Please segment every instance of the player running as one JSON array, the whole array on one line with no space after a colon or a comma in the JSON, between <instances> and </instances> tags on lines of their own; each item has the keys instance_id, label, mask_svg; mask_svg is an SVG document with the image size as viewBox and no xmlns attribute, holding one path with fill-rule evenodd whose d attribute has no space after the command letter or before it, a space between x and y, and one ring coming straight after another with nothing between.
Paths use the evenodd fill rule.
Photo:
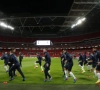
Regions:
<instances>
[{"instance_id":1,"label":"player running","mask_svg":"<svg viewBox=\"0 0 100 90\"><path fill-rule=\"evenodd\" d=\"M47 77L49 77L49 81L53 80L52 79L52 78L49 72L48 72L50 69L51 62L51 58L49 54L50 53L48 53L46 48L43 49L43 50L45 57L44 72L45 76L44 82L48 81L47 80Z\"/></svg>"},{"instance_id":2,"label":"player running","mask_svg":"<svg viewBox=\"0 0 100 90\"><path fill-rule=\"evenodd\" d=\"M72 58L68 52L65 51L67 50L63 50L65 53L66 57L64 70L65 74L65 80L68 80L68 72L69 74L69 75L73 77L74 79L74 84L76 82L76 78L72 72L71 71L73 66L73 62Z\"/></svg>"},{"instance_id":3,"label":"player running","mask_svg":"<svg viewBox=\"0 0 100 90\"><path fill-rule=\"evenodd\" d=\"M23 79L24 82L26 79L20 67L20 63L19 63L17 58L14 53L16 52L16 49L14 47L11 52L12 52L11 57L10 57L12 62L10 63L12 63L12 67L10 68L9 73L11 77L10 76L10 80L11 82L14 78L13 77L13 73L11 73L15 70L17 70L21 75Z\"/></svg>"},{"instance_id":4,"label":"player running","mask_svg":"<svg viewBox=\"0 0 100 90\"><path fill-rule=\"evenodd\" d=\"M40 66L43 73L42 61L42 58L39 53L36 53L37 57L38 60L35 62L35 68L39 68L38 67L37 63L39 63Z\"/></svg>"},{"instance_id":5,"label":"player running","mask_svg":"<svg viewBox=\"0 0 100 90\"><path fill-rule=\"evenodd\" d=\"M2 55L1 60L4 60L4 67L6 70L7 73L8 71L8 66L7 68L9 58L7 52L6 52Z\"/></svg>"},{"instance_id":6,"label":"player running","mask_svg":"<svg viewBox=\"0 0 100 90\"><path fill-rule=\"evenodd\" d=\"M97 66L96 64L96 70L94 70L95 75L99 78L98 79L96 83L96 84L100 83L100 51L97 50L97 48L93 48L94 56Z\"/></svg>"},{"instance_id":7,"label":"player running","mask_svg":"<svg viewBox=\"0 0 100 90\"><path fill-rule=\"evenodd\" d=\"M86 58L87 60L86 51L83 55L84 62L84 66L87 65L87 61Z\"/></svg>"},{"instance_id":8,"label":"player running","mask_svg":"<svg viewBox=\"0 0 100 90\"><path fill-rule=\"evenodd\" d=\"M94 58L92 54L91 55L90 51L86 52L88 53L87 61L87 65L90 72L92 72L92 63Z\"/></svg>"},{"instance_id":9,"label":"player running","mask_svg":"<svg viewBox=\"0 0 100 90\"><path fill-rule=\"evenodd\" d=\"M83 64L84 60L84 58L80 52L79 54L79 58L78 63L79 61L79 65L81 68L83 74L85 72Z\"/></svg>"}]
</instances>

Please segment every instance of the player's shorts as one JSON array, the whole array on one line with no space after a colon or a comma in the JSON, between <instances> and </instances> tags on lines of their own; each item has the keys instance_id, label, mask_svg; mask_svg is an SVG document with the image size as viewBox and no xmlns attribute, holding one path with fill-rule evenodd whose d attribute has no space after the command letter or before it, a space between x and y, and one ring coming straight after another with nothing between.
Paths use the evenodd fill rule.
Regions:
<instances>
[{"instance_id":1,"label":"player's shorts","mask_svg":"<svg viewBox=\"0 0 100 90\"><path fill-rule=\"evenodd\" d=\"M68 69L68 65L67 63L64 67L67 71Z\"/></svg>"},{"instance_id":2,"label":"player's shorts","mask_svg":"<svg viewBox=\"0 0 100 90\"><path fill-rule=\"evenodd\" d=\"M41 62L40 61L36 61L37 64L38 62L41 67Z\"/></svg>"},{"instance_id":3,"label":"player's shorts","mask_svg":"<svg viewBox=\"0 0 100 90\"><path fill-rule=\"evenodd\" d=\"M87 63L86 59L84 62L84 65L88 64Z\"/></svg>"},{"instance_id":4,"label":"player's shorts","mask_svg":"<svg viewBox=\"0 0 100 90\"><path fill-rule=\"evenodd\" d=\"M68 71L71 71L73 66L74 65L69 63L68 66Z\"/></svg>"},{"instance_id":5,"label":"player's shorts","mask_svg":"<svg viewBox=\"0 0 100 90\"><path fill-rule=\"evenodd\" d=\"M96 68L96 63L92 63L92 68Z\"/></svg>"},{"instance_id":6,"label":"player's shorts","mask_svg":"<svg viewBox=\"0 0 100 90\"><path fill-rule=\"evenodd\" d=\"M100 65L97 65L96 70L99 71L100 71Z\"/></svg>"},{"instance_id":7,"label":"player's shorts","mask_svg":"<svg viewBox=\"0 0 100 90\"><path fill-rule=\"evenodd\" d=\"M83 62L79 62L79 65L83 66Z\"/></svg>"},{"instance_id":8,"label":"player's shorts","mask_svg":"<svg viewBox=\"0 0 100 90\"><path fill-rule=\"evenodd\" d=\"M4 65L8 65L8 62L4 62Z\"/></svg>"},{"instance_id":9,"label":"player's shorts","mask_svg":"<svg viewBox=\"0 0 100 90\"><path fill-rule=\"evenodd\" d=\"M92 65L92 62L89 62L88 65Z\"/></svg>"}]
</instances>

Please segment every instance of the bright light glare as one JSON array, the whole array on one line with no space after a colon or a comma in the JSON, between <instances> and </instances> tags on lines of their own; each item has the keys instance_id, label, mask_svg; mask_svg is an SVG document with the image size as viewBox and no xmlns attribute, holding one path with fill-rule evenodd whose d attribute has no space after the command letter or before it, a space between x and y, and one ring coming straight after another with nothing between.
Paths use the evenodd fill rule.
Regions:
<instances>
[{"instance_id":1,"label":"bright light glare","mask_svg":"<svg viewBox=\"0 0 100 90\"><path fill-rule=\"evenodd\" d=\"M2 22L0 22L0 26L6 28L10 28L8 29L14 30L14 28L13 27Z\"/></svg>"},{"instance_id":2,"label":"bright light glare","mask_svg":"<svg viewBox=\"0 0 100 90\"><path fill-rule=\"evenodd\" d=\"M84 21L87 19L85 18L80 19L83 21Z\"/></svg>"},{"instance_id":3,"label":"bright light glare","mask_svg":"<svg viewBox=\"0 0 100 90\"><path fill-rule=\"evenodd\" d=\"M0 23L1 26L7 28L7 25L4 23Z\"/></svg>"},{"instance_id":4,"label":"bright light glare","mask_svg":"<svg viewBox=\"0 0 100 90\"><path fill-rule=\"evenodd\" d=\"M73 28L78 25L82 24L82 22L86 20L85 16L84 18L78 20L76 23L71 26L71 28Z\"/></svg>"},{"instance_id":5,"label":"bright light glare","mask_svg":"<svg viewBox=\"0 0 100 90\"><path fill-rule=\"evenodd\" d=\"M77 25L74 24L74 26L73 24L71 28L73 28Z\"/></svg>"},{"instance_id":6,"label":"bright light glare","mask_svg":"<svg viewBox=\"0 0 100 90\"><path fill-rule=\"evenodd\" d=\"M14 28L10 26L8 26L9 29L14 30Z\"/></svg>"},{"instance_id":7,"label":"bright light glare","mask_svg":"<svg viewBox=\"0 0 100 90\"><path fill-rule=\"evenodd\" d=\"M82 23L81 19L80 21L79 19L78 22L76 24L78 25Z\"/></svg>"}]
</instances>

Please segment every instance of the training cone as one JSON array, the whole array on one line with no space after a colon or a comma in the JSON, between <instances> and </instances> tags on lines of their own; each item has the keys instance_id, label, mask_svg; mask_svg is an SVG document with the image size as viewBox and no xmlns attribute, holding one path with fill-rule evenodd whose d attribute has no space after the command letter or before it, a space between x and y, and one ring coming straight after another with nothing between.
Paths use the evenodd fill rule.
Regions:
<instances>
[{"instance_id":1,"label":"training cone","mask_svg":"<svg viewBox=\"0 0 100 90\"><path fill-rule=\"evenodd\" d=\"M4 83L3 81L3 84L7 84L6 80Z\"/></svg>"},{"instance_id":2,"label":"training cone","mask_svg":"<svg viewBox=\"0 0 100 90\"><path fill-rule=\"evenodd\" d=\"M87 77L90 78L90 76Z\"/></svg>"},{"instance_id":3,"label":"training cone","mask_svg":"<svg viewBox=\"0 0 100 90\"><path fill-rule=\"evenodd\" d=\"M21 76L19 73L18 76Z\"/></svg>"}]
</instances>

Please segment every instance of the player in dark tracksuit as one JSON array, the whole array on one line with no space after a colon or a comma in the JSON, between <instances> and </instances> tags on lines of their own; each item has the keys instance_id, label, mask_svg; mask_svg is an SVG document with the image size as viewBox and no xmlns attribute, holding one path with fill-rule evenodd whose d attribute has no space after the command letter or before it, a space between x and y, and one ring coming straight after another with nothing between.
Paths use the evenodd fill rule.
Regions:
<instances>
[{"instance_id":1,"label":"player in dark tracksuit","mask_svg":"<svg viewBox=\"0 0 100 90\"><path fill-rule=\"evenodd\" d=\"M97 80L96 84L100 83L100 51L97 50L97 48L93 48L94 55L94 59L95 59L97 65L96 66L96 70L94 70L95 75L98 77L98 82Z\"/></svg>"},{"instance_id":2,"label":"player in dark tracksuit","mask_svg":"<svg viewBox=\"0 0 100 90\"><path fill-rule=\"evenodd\" d=\"M13 76L12 72L15 68L15 70L19 70L18 71L21 75L23 79L24 82L26 80L24 75L21 69L20 68L20 63L19 63L17 58L14 53L15 51L16 53L16 49L15 48L13 49L12 50L11 58L12 62L12 66L9 71L11 77L10 81L12 81L14 79Z\"/></svg>"},{"instance_id":3,"label":"player in dark tracksuit","mask_svg":"<svg viewBox=\"0 0 100 90\"><path fill-rule=\"evenodd\" d=\"M42 61L42 56L38 53L36 53L37 57L38 60L35 62L35 68L39 67L37 65L37 64L38 62L40 66L43 73Z\"/></svg>"},{"instance_id":4,"label":"player in dark tracksuit","mask_svg":"<svg viewBox=\"0 0 100 90\"><path fill-rule=\"evenodd\" d=\"M68 72L70 75L71 76L74 78L74 84L76 82L76 78L72 72L71 73L73 65L73 61L71 55L67 52L65 51L67 50L63 50L65 53L66 57L64 70L65 74L65 80L68 80Z\"/></svg>"},{"instance_id":5,"label":"player in dark tracksuit","mask_svg":"<svg viewBox=\"0 0 100 90\"><path fill-rule=\"evenodd\" d=\"M66 57L64 53L61 53L61 57L60 55L61 61L62 71L64 71L64 65Z\"/></svg>"},{"instance_id":6,"label":"player in dark tracksuit","mask_svg":"<svg viewBox=\"0 0 100 90\"><path fill-rule=\"evenodd\" d=\"M84 62L84 58L82 54L79 54L79 58L78 63L79 61L79 65L81 68L83 74L85 72L83 64Z\"/></svg>"},{"instance_id":7,"label":"player in dark tracksuit","mask_svg":"<svg viewBox=\"0 0 100 90\"><path fill-rule=\"evenodd\" d=\"M1 60L4 60L4 67L6 70L7 73L8 71L8 66L7 68L8 62L8 58L9 60L7 52L6 52L2 55Z\"/></svg>"},{"instance_id":8,"label":"player in dark tracksuit","mask_svg":"<svg viewBox=\"0 0 100 90\"><path fill-rule=\"evenodd\" d=\"M84 67L87 63L87 62L86 58L87 60L86 51L83 56L84 60Z\"/></svg>"},{"instance_id":9,"label":"player in dark tracksuit","mask_svg":"<svg viewBox=\"0 0 100 90\"><path fill-rule=\"evenodd\" d=\"M11 56L12 52L10 51L8 55L9 58L8 63L9 69L10 71L10 69L12 66L13 62L11 58ZM15 69L13 71L13 75L16 76ZM9 72L9 76L10 76L10 72Z\"/></svg>"},{"instance_id":10,"label":"player in dark tracksuit","mask_svg":"<svg viewBox=\"0 0 100 90\"><path fill-rule=\"evenodd\" d=\"M88 68L91 73L92 70L92 66L94 59L93 55L89 52L88 53L87 62Z\"/></svg>"},{"instance_id":11,"label":"player in dark tracksuit","mask_svg":"<svg viewBox=\"0 0 100 90\"><path fill-rule=\"evenodd\" d=\"M47 80L47 77L49 77L49 81L53 80L52 79L52 78L49 72L48 72L50 69L51 62L51 58L49 54L46 49L43 49L43 50L45 57L44 72L45 76L44 82L48 81Z\"/></svg>"},{"instance_id":12,"label":"player in dark tracksuit","mask_svg":"<svg viewBox=\"0 0 100 90\"><path fill-rule=\"evenodd\" d=\"M22 65L23 55L20 51L19 54L19 59L20 65L22 68Z\"/></svg>"}]
</instances>

